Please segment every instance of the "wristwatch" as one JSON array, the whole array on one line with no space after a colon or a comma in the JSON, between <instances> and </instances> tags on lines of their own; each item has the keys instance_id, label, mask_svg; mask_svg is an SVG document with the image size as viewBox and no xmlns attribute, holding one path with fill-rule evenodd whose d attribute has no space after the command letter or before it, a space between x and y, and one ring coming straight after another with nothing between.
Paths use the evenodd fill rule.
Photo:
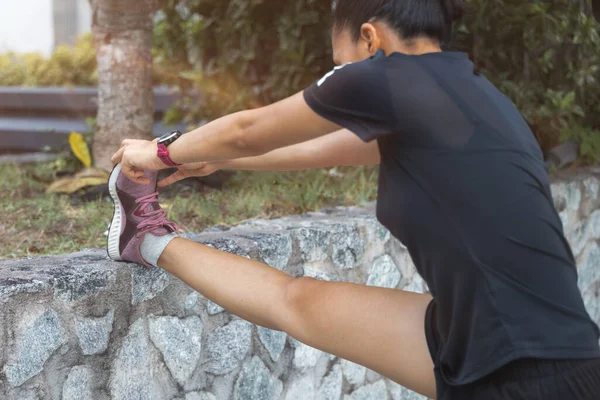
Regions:
<instances>
[{"instance_id":1,"label":"wristwatch","mask_svg":"<svg viewBox=\"0 0 600 400\"><path fill-rule=\"evenodd\" d=\"M165 134L161 136L158 140L158 146L157 155L164 164L168 166L173 167L182 165L183 164L178 164L173 161L170 157L168 151L166 147L182 136L181 132L177 130Z\"/></svg>"}]
</instances>

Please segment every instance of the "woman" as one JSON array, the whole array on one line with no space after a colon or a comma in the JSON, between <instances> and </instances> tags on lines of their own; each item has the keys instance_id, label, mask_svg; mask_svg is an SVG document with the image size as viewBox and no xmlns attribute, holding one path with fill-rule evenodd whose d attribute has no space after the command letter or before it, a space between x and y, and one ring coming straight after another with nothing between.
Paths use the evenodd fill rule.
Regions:
<instances>
[{"instance_id":1,"label":"woman","mask_svg":"<svg viewBox=\"0 0 600 400\"><path fill-rule=\"evenodd\" d=\"M477 75L466 54L441 51L441 45L449 39L452 24L464 12L461 0L338 0L333 12L333 46L335 63L340 65L303 92L268 107L228 115L180 137L173 133L153 142L125 140L112 161L119 164L111 176L111 190L117 205L109 237L110 257L161 267L235 314L261 326L283 331L311 346L363 365L417 392L437 399L600 399L600 356L598 328L587 314L578 288L575 262L553 203L540 149L518 110L484 77ZM167 221L155 194L156 170L179 164L179 171L159 184L163 186L187 176L207 174L219 168L285 170L380 163L377 217L406 246L433 296L359 285L294 278L267 266L176 237L176 225Z\"/></svg>"}]
</instances>

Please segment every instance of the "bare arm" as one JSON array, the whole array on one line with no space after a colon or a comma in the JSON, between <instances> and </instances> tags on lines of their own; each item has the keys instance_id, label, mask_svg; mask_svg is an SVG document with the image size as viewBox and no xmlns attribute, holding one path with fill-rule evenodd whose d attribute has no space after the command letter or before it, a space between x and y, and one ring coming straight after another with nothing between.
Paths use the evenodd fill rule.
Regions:
<instances>
[{"instance_id":1,"label":"bare arm","mask_svg":"<svg viewBox=\"0 0 600 400\"><path fill-rule=\"evenodd\" d=\"M171 157L175 162L183 164L204 161L219 161L258 156L279 148L285 147L304 142L322 136L340 129L341 127L319 116L306 103L301 92L291 97L271 105L257 109L239 112L219 119L197 129L185 135L168 147Z\"/></svg>"},{"instance_id":2,"label":"bare arm","mask_svg":"<svg viewBox=\"0 0 600 400\"><path fill-rule=\"evenodd\" d=\"M340 130L344 126L351 127L363 140L370 141L379 136L390 133L389 113L378 113L370 102L372 87L361 83L365 81L365 74L379 74L367 64L355 62L354 67L350 66L338 70L337 75L328 74L328 84L326 89L320 87L324 80L302 92L271 105L226 116L201 127L183 136L169 146L170 157L175 163L187 165L204 162L220 162L260 156L275 150L312 140ZM129 140L124 140L122 147L112 158L113 163L122 163L122 171L132 180L139 183L147 182L143 170L157 170L167 168L157 155L157 143ZM315 112L306 102L304 94L319 112ZM348 84L355 81L356 85Z\"/></svg>"},{"instance_id":3,"label":"bare arm","mask_svg":"<svg viewBox=\"0 0 600 400\"><path fill-rule=\"evenodd\" d=\"M322 137L272 151L261 156L241 158L235 160L186 164L178 168L178 171L163 179L157 184L161 187L166 186L189 177L209 175L220 169L285 171L340 166L374 165L379 164L380 160L379 150L376 142L365 143L353 133L347 130L341 130Z\"/></svg>"},{"instance_id":4,"label":"bare arm","mask_svg":"<svg viewBox=\"0 0 600 400\"><path fill-rule=\"evenodd\" d=\"M379 150L376 141L365 143L353 133L347 130L341 130L331 134L298 144L274 150L261 156L243 158L215 163L216 169L263 170L283 171L342 166L372 165L379 164L380 160Z\"/></svg>"}]
</instances>

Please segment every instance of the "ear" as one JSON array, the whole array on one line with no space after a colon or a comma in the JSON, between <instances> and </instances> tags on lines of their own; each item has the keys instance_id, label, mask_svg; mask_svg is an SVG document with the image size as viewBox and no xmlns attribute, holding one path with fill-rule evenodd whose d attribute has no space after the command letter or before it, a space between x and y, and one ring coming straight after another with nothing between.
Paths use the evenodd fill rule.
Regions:
<instances>
[{"instance_id":1,"label":"ear","mask_svg":"<svg viewBox=\"0 0 600 400\"><path fill-rule=\"evenodd\" d=\"M373 24L369 23L364 23L361 27L360 34L361 32L361 38L367 46L367 50L372 56L376 51L380 49L381 45L381 39L378 33L376 28Z\"/></svg>"}]
</instances>

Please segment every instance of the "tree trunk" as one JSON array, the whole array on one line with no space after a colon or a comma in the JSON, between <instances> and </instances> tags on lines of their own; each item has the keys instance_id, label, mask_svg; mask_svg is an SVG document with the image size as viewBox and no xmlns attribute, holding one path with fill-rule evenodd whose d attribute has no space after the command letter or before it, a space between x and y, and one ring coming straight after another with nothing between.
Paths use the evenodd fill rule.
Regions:
<instances>
[{"instance_id":1,"label":"tree trunk","mask_svg":"<svg viewBox=\"0 0 600 400\"><path fill-rule=\"evenodd\" d=\"M93 138L93 158L96 166L107 170L111 169L110 157L119 147L122 140L127 138L152 139L154 108L152 86L152 57L151 53L152 39L153 15L159 7L159 0L90 0L93 12L92 28L97 53L98 75L98 102L97 129Z\"/></svg>"}]
</instances>

